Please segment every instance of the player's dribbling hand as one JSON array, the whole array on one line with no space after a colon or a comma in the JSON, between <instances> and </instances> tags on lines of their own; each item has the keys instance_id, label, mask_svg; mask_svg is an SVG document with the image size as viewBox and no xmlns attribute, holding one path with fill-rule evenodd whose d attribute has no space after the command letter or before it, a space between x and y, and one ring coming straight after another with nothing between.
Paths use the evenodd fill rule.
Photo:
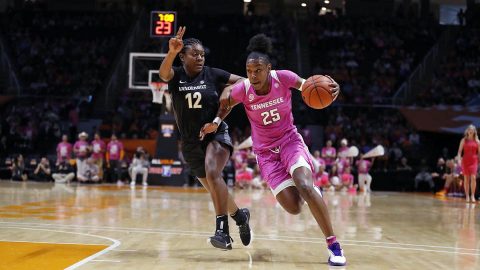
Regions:
<instances>
[{"instance_id":1,"label":"player's dribbling hand","mask_svg":"<svg viewBox=\"0 0 480 270\"><path fill-rule=\"evenodd\" d=\"M169 50L177 54L182 50L183 46L183 41L182 39L186 29L186 27L182 26L181 26L177 32L176 36L170 39L169 42Z\"/></svg>"},{"instance_id":2,"label":"player's dribbling hand","mask_svg":"<svg viewBox=\"0 0 480 270\"><path fill-rule=\"evenodd\" d=\"M331 79L332 83L329 84L330 88L331 86L330 92L331 90L331 95L333 96L333 100L335 100L338 96L340 92L340 87L338 83L332 78L328 75L323 75Z\"/></svg>"},{"instance_id":3,"label":"player's dribbling hand","mask_svg":"<svg viewBox=\"0 0 480 270\"><path fill-rule=\"evenodd\" d=\"M204 138L207 134L215 132L217 130L218 126L216 123L206 123L202 128L199 134L200 141L201 140L205 139Z\"/></svg>"}]
</instances>

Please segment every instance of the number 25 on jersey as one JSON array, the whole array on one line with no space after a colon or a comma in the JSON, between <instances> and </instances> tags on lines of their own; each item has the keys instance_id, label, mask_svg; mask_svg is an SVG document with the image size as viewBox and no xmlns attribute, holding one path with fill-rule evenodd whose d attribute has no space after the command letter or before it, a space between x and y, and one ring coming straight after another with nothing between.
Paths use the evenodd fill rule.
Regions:
<instances>
[{"instance_id":1,"label":"number 25 on jersey","mask_svg":"<svg viewBox=\"0 0 480 270\"><path fill-rule=\"evenodd\" d=\"M273 109L269 111L262 112L261 115L262 116L264 125L268 125L274 123L272 122L276 122L280 120L280 116L277 110L278 109Z\"/></svg>"},{"instance_id":2,"label":"number 25 on jersey","mask_svg":"<svg viewBox=\"0 0 480 270\"><path fill-rule=\"evenodd\" d=\"M188 93L185 95L185 99L186 99L188 103L188 107L191 109L201 109L202 107L201 102L202 96L200 92L195 92L192 94L193 93Z\"/></svg>"}]
</instances>

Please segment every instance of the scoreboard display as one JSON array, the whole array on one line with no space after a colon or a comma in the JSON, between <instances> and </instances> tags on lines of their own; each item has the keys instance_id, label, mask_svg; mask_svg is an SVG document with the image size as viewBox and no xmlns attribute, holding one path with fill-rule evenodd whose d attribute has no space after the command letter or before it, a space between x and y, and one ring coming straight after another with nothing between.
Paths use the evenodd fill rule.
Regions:
<instances>
[{"instance_id":1,"label":"scoreboard display","mask_svg":"<svg viewBox=\"0 0 480 270\"><path fill-rule=\"evenodd\" d=\"M175 35L176 31L177 13L172 11L151 11L150 37L155 38L167 37L171 37Z\"/></svg>"}]
</instances>

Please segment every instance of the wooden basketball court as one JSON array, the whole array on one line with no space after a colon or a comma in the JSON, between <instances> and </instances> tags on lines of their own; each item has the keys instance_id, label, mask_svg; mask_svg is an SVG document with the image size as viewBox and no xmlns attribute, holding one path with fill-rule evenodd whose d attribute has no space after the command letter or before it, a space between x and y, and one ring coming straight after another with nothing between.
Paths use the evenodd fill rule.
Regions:
<instances>
[{"instance_id":1,"label":"wooden basketball court","mask_svg":"<svg viewBox=\"0 0 480 270\"><path fill-rule=\"evenodd\" d=\"M252 215L251 224L255 234L253 243L248 247L242 246L236 226L230 218L230 227L234 248L231 252L214 249L206 240L214 233L214 210L209 195L201 189L154 187L131 189L125 186L62 185L0 181L0 269L244 269L450 269L480 269L480 205L467 204L461 199L440 199L424 194L375 192L371 195L338 193L326 193L324 197L328 205L336 233L348 259L347 267L330 267L326 264L327 256L323 235L305 206L303 214L292 216L279 207L269 191L235 191L234 195L239 205L249 207Z\"/></svg>"}]
</instances>

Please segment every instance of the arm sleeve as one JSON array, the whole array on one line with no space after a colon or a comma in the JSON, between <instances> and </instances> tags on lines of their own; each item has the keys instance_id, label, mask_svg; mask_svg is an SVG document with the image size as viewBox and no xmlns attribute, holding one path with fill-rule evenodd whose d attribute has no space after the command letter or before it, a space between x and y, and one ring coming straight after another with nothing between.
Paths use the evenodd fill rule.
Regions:
<instances>
[{"instance_id":1,"label":"arm sleeve","mask_svg":"<svg viewBox=\"0 0 480 270\"><path fill-rule=\"evenodd\" d=\"M280 82L289 88L295 88L296 83L299 78L299 76L295 73L291 71L287 70L276 70L277 74L280 81Z\"/></svg>"}]
</instances>

